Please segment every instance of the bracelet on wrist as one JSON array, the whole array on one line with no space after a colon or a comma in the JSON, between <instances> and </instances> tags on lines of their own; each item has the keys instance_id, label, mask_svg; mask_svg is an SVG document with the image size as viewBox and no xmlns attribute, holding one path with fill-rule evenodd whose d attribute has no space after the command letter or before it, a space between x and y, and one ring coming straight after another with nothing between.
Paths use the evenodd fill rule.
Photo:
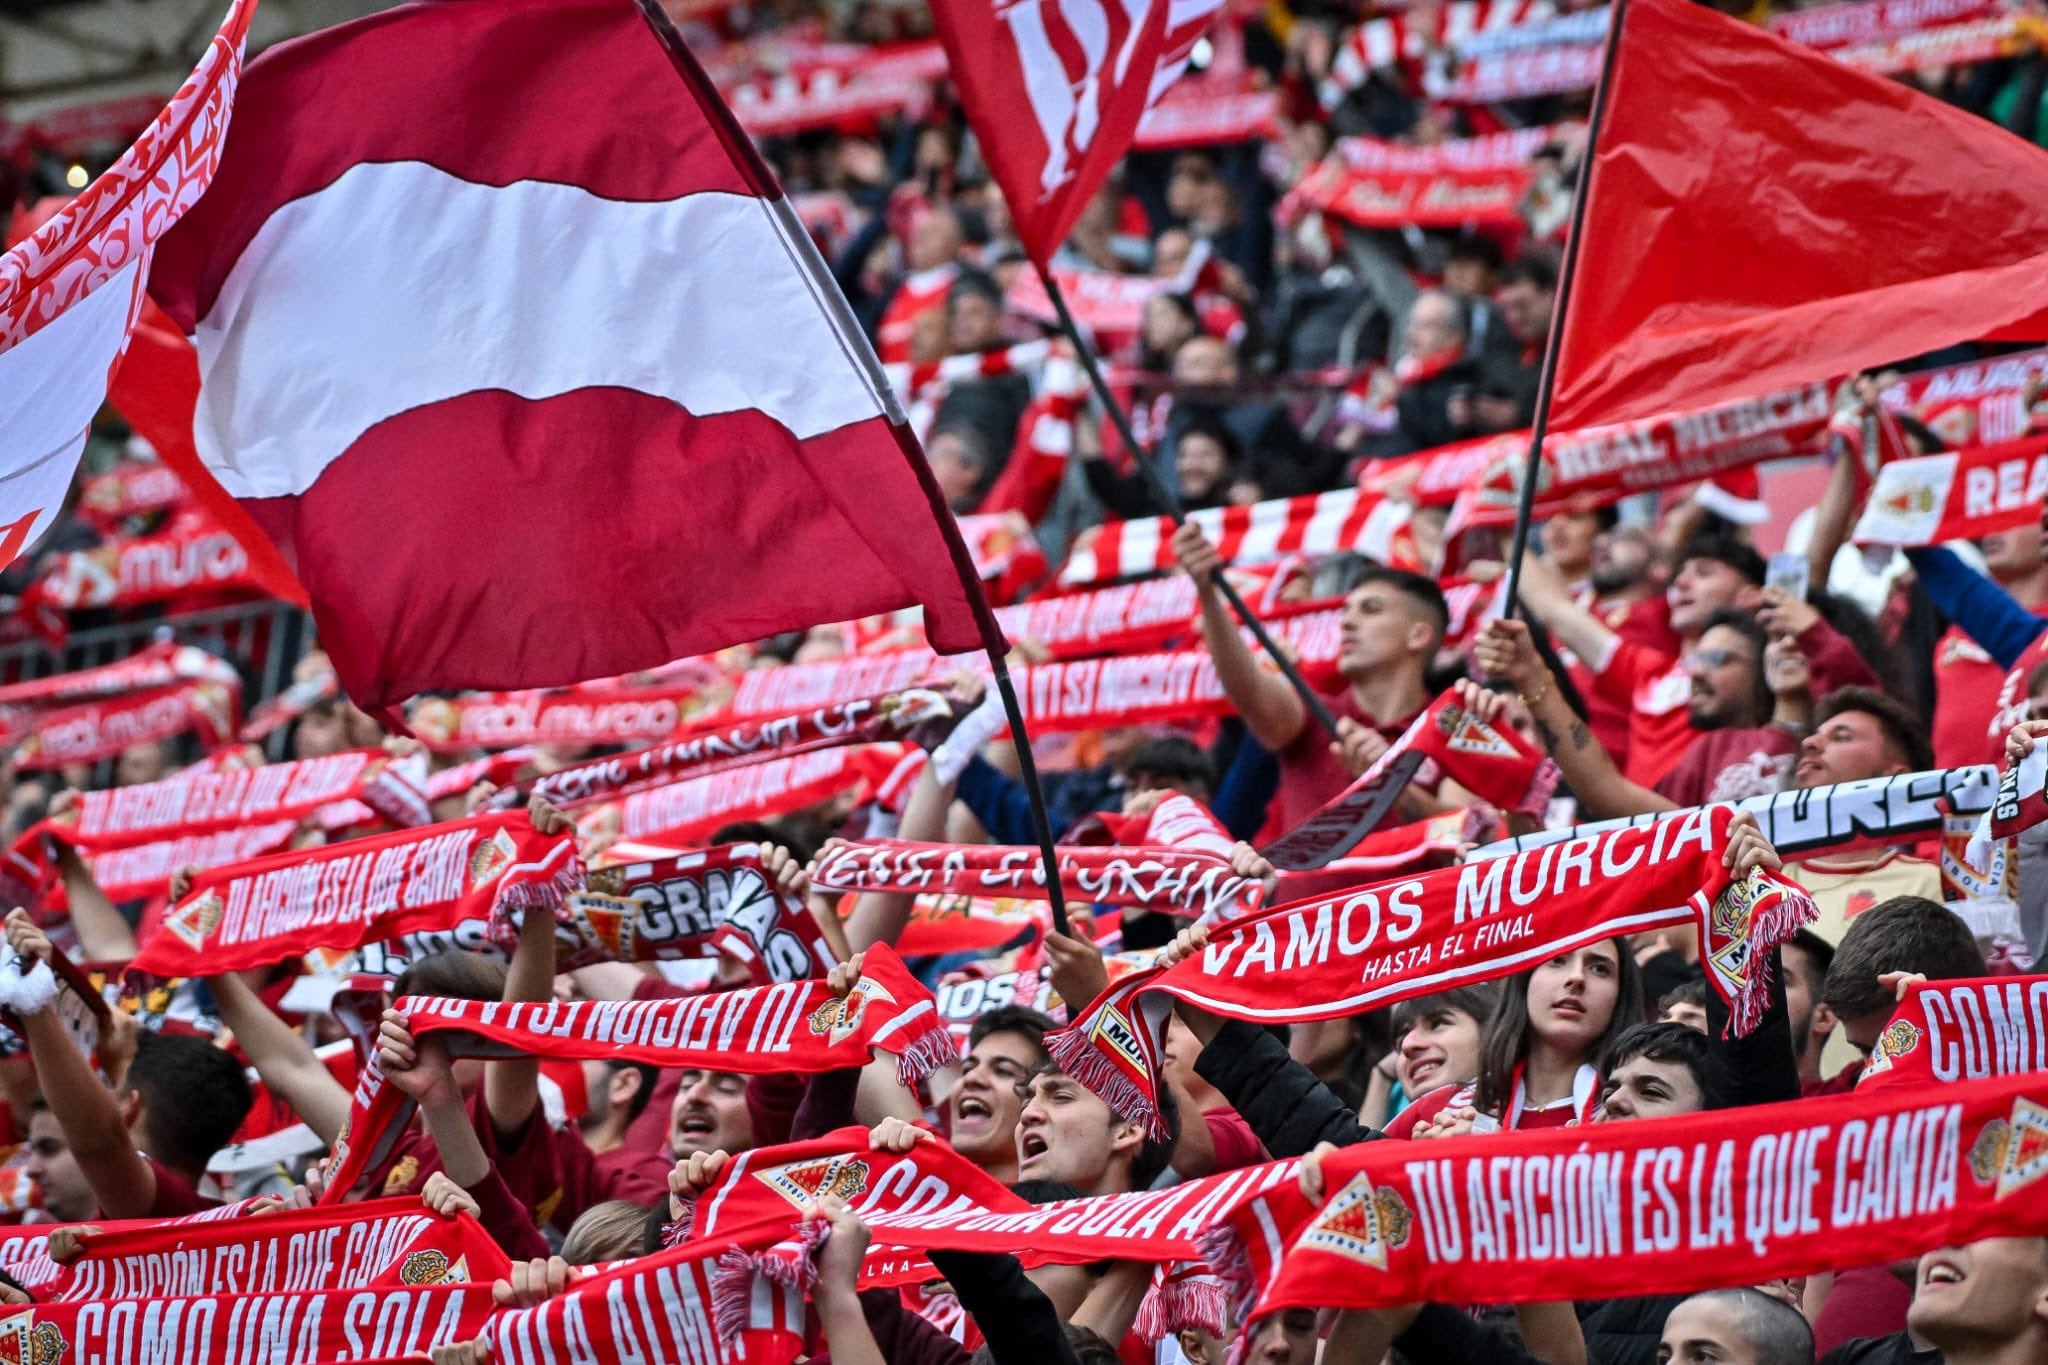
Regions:
<instances>
[{"instance_id":1,"label":"bracelet on wrist","mask_svg":"<svg viewBox=\"0 0 2048 1365\"><path fill-rule=\"evenodd\" d=\"M1525 706L1533 709L1536 704L1541 701L1548 695L1550 688L1550 678L1546 675L1541 681L1541 685L1534 695L1517 694L1518 698Z\"/></svg>"}]
</instances>

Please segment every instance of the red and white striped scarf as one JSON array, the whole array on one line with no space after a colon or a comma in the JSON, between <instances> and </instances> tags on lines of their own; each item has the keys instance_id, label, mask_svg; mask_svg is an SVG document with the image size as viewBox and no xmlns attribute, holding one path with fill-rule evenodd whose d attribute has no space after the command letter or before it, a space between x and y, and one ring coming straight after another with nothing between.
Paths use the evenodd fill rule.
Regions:
<instances>
[{"instance_id":1,"label":"red and white striped scarf","mask_svg":"<svg viewBox=\"0 0 2048 1365\"><path fill-rule=\"evenodd\" d=\"M539 835L524 812L490 814L303 851L282 853L201 873L186 896L167 911L161 926L142 944L132 968L162 978L217 974L275 963L317 949L345 949L418 931L440 930L516 909L551 912L584 878L572 834Z\"/></svg>"},{"instance_id":2,"label":"red and white striped scarf","mask_svg":"<svg viewBox=\"0 0 2048 1365\"><path fill-rule=\"evenodd\" d=\"M909 1085L958 1055L929 992L912 978L892 949L877 944L864 957L862 977L847 997L836 996L818 979L668 1000L504 1003L403 996L393 1006L407 1016L413 1036L442 1035L452 1056L537 1056L562 1059L602 1058L757 1074L772 1072L808 1074L866 1064L875 1050L896 1056L898 1078ZM342 1137L335 1144L336 1163L323 1202L339 1203L368 1170L380 1163L413 1103L388 1084L374 1060L362 1073Z\"/></svg>"},{"instance_id":3,"label":"red and white striped scarf","mask_svg":"<svg viewBox=\"0 0 2048 1365\"><path fill-rule=\"evenodd\" d=\"M585 889L568 894L556 908L556 971L568 971L600 961L650 962L729 956L747 966L757 984L803 980L827 972L837 961L804 902L777 887L762 870L758 844L721 845L705 850L609 866L588 872ZM516 946L520 922L529 911L500 902L492 910L491 935L508 952Z\"/></svg>"},{"instance_id":4,"label":"red and white striped scarf","mask_svg":"<svg viewBox=\"0 0 2048 1365\"><path fill-rule=\"evenodd\" d=\"M1382 559L1399 519L1399 507L1357 487L1239 506L1205 509L1188 513L1188 520L1200 527L1228 564L1243 566L1272 561L1291 554L1318 555L1355 552ZM1175 523L1165 517L1106 522L1078 543L1060 572L1061 585L1075 587L1176 568L1170 542Z\"/></svg>"}]
</instances>

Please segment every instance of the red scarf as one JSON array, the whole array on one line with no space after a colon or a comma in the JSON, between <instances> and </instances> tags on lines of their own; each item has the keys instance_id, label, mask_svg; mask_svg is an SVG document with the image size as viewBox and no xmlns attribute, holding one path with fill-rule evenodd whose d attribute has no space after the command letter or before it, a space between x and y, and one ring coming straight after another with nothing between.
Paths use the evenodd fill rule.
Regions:
<instances>
[{"instance_id":1,"label":"red scarf","mask_svg":"<svg viewBox=\"0 0 2048 1365\"><path fill-rule=\"evenodd\" d=\"M191 731L206 750L214 749L234 736L240 709L240 683L185 682L46 711L34 718L33 729L14 754L14 765L21 770L53 769L112 758L133 745L157 742Z\"/></svg>"},{"instance_id":2,"label":"red scarf","mask_svg":"<svg viewBox=\"0 0 2048 1365\"><path fill-rule=\"evenodd\" d=\"M0 706L61 706L189 681L240 682L232 666L197 646L158 643L112 664L0 686Z\"/></svg>"},{"instance_id":3,"label":"red scarf","mask_svg":"<svg viewBox=\"0 0 2048 1365\"><path fill-rule=\"evenodd\" d=\"M51 819L39 827L88 853L206 833L259 821L300 820L331 803L357 799L396 825L426 824L425 795L386 754L373 750L356 750L316 759L171 777L155 783L84 793L74 813Z\"/></svg>"},{"instance_id":4,"label":"red scarf","mask_svg":"<svg viewBox=\"0 0 2048 1365\"><path fill-rule=\"evenodd\" d=\"M1155 650L1195 631L1198 604L1192 580L1182 573L1166 577L1053 596L1039 596L1021 605L999 609L995 614L1007 638L1031 642L1054 659ZM1232 583L1250 598L1265 588L1274 578L1280 565L1270 564L1229 571Z\"/></svg>"},{"instance_id":5,"label":"red scarf","mask_svg":"<svg viewBox=\"0 0 2048 1365\"><path fill-rule=\"evenodd\" d=\"M488 815L268 857L212 870L197 877L189 894L167 911L162 927L143 944L132 967L158 977L195 976L267 965L317 949L345 949L418 931L448 929L464 921L526 908L550 911L584 879L572 835L539 836L524 812Z\"/></svg>"},{"instance_id":6,"label":"red scarf","mask_svg":"<svg viewBox=\"0 0 2048 1365\"><path fill-rule=\"evenodd\" d=\"M801 1291L768 1282L754 1303L740 1305L745 1326L741 1334L722 1333L714 1310L714 1278L722 1259L759 1241L697 1241L614 1265L573 1283L567 1292L530 1309L499 1311L483 1326L492 1365L565 1365L569 1362L721 1362L742 1357L747 1365L786 1365L802 1350L805 1308ZM734 1356L735 1335L745 1355Z\"/></svg>"},{"instance_id":7,"label":"red scarf","mask_svg":"<svg viewBox=\"0 0 2048 1365\"><path fill-rule=\"evenodd\" d=\"M1911 990L1880 1035L1858 1079L1857 1091L1909 1085L1922 1089L1930 1084L2015 1076L2048 1069L2048 975L1995 977L1922 983Z\"/></svg>"},{"instance_id":8,"label":"red scarf","mask_svg":"<svg viewBox=\"0 0 2048 1365\"><path fill-rule=\"evenodd\" d=\"M1575 1128L1440 1140L1422 1150L1405 1143L1359 1143L1323 1161L1326 1202L1314 1211L1284 1185L1259 1206L1240 1209L1209 1244L1211 1262L1261 1290L1249 1320L1289 1307L1373 1308L1425 1300L1508 1302L1553 1298L1564 1281L1580 1299L1685 1293L1856 1264L1877 1264L1987 1237L2037 1235L2048 1216L2048 1083L2036 1077L1837 1097Z\"/></svg>"},{"instance_id":9,"label":"red scarf","mask_svg":"<svg viewBox=\"0 0 2048 1365\"><path fill-rule=\"evenodd\" d=\"M541 690L467 694L457 697L423 699L415 703L407 718L407 727L432 751L451 752L542 743L570 745L644 744L671 735L704 705L701 687L684 686L595 692Z\"/></svg>"},{"instance_id":10,"label":"red scarf","mask_svg":"<svg viewBox=\"0 0 2048 1365\"><path fill-rule=\"evenodd\" d=\"M954 714L944 694L924 689L909 689L873 698L815 708L775 718L719 724L652 749L600 759L564 769L535 781L532 791L564 809L654 789L771 759L860 743L899 739L920 724Z\"/></svg>"},{"instance_id":11,"label":"red scarf","mask_svg":"<svg viewBox=\"0 0 2048 1365\"><path fill-rule=\"evenodd\" d=\"M85 608L127 607L202 594L261 591L262 585L250 570L247 553L235 536L204 515L196 514L176 516L163 532L137 538L115 537L92 549L66 552L51 557L47 568L24 595L24 605L42 616Z\"/></svg>"},{"instance_id":12,"label":"red scarf","mask_svg":"<svg viewBox=\"0 0 2048 1365\"><path fill-rule=\"evenodd\" d=\"M1028 930L1042 930L1047 921L1044 902L1010 898L923 895L915 898L903 933L894 944L904 957L941 956L956 953L985 953L1014 941Z\"/></svg>"},{"instance_id":13,"label":"red scarf","mask_svg":"<svg viewBox=\"0 0 2048 1365\"><path fill-rule=\"evenodd\" d=\"M686 780L592 808L579 814L579 832L586 838L608 834L638 841L698 843L725 824L741 820L762 819L816 805L868 780L871 764L863 755L892 755L887 761L893 766L895 746L877 746L867 749L830 749L762 763L711 776Z\"/></svg>"},{"instance_id":14,"label":"red scarf","mask_svg":"<svg viewBox=\"0 0 2048 1365\"><path fill-rule=\"evenodd\" d=\"M135 1365L173 1359L180 1365L253 1365L257 1362L344 1360L365 1362L381 1358L423 1359L434 1346L474 1338L485 1326L494 1308L488 1284L417 1287L385 1285L361 1289L287 1294L213 1294L204 1296L33 1304L0 1319L0 1339L22 1362L91 1362L95 1365Z\"/></svg>"},{"instance_id":15,"label":"red scarf","mask_svg":"<svg viewBox=\"0 0 2048 1365\"><path fill-rule=\"evenodd\" d=\"M110 1230L86 1240L84 1253L56 1274L47 1297L62 1301L175 1297L180 1295L261 1294L357 1289L375 1285L422 1288L457 1283L487 1284L509 1272L505 1254L477 1222L466 1213L444 1219L414 1197L357 1203L336 1209L283 1210L247 1217L171 1226L158 1222Z\"/></svg>"},{"instance_id":16,"label":"red scarf","mask_svg":"<svg viewBox=\"0 0 2048 1365\"><path fill-rule=\"evenodd\" d=\"M666 1000L514 1004L403 996L394 1006L407 1015L415 1038L444 1033L453 1056L620 1059L673 1068L697 1067L750 1074L808 1074L864 1065L877 1049L896 1056L898 1078L908 1086L959 1055L930 995L884 944L865 953L862 978L843 1000L815 980ZM323 1202L340 1202L366 1171L380 1163L412 1103L384 1080L374 1058L362 1073L343 1134L335 1145L336 1165Z\"/></svg>"},{"instance_id":17,"label":"red scarf","mask_svg":"<svg viewBox=\"0 0 2048 1365\"><path fill-rule=\"evenodd\" d=\"M1465 847L1499 835L1501 827L1498 817L1480 808L1464 808L1369 834L1346 855L1334 859L1315 871L1281 873L1273 899L1275 904L1311 899L1346 889L1357 889L1396 876L1446 864Z\"/></svg>"},{"instance_id":18,"label":"red scarf","mask_svg":"<svg viewBox=\"0 0 2048 1365\"><path fill-rule=\"evenodd\" d=\"M1893 461L1881 466L1852 537L1859 545L1924 546L1960 539L1974 540L2038 521L2048 490L2048 453L2040 436L2029 436L2021 440Z\"/></svg>"},{"instance_id":19,"label":"red scarf","mask_svg":"<svg viewBox=\"0 0 2048 1365\"><path fill-rule=\"evenodd\" d=\"M839 842L824 852L812 870L812 885L827 891L1005 897L1049 900L1041 854L1036 848L932 843L891 839L870 839ZM1212 853L1186 852L1166 848L1067 846L1056 849L1061 889L1068 900L1156 911L1205 920L1232 918L1255 911L1264 890L1259 882L1236 875L1226 860Z\"/></svg>"},{"instance_id":20,"label":"red scarf","mask_svg":"<svg viewBox=\"0 0 2048 1365\"><path fill-rule=\"evenodd\" d=\"M557 907L556 971L568 971L600 961L644 962L710 958L725 954L747 965L758 985L801 980L827 972L837 961L803 902L776 887L761 870L758 844L738 844L593 870L586 875L586 889L567 896ZM508 952L515 948L524 911L501 902L492 910L491 937Z\"/></svg>"},{"instance_id":21,"label":"red scarf","mask_svg":"<svg viewBox=\"0 0 2048 1365\"><path fill-rule=\"evenodd\" d=\"M1696 926L1709 982L1729 1005L1733 1029L1747 1034L1761 1019L1769 987L1758 954L1787 940L1818 913L1803 890L1761 870L1735 882L1721 863L1731 810L1713 806L1676 822L1624 829L1492 863L1467 864L1269 910L1216 931L1202 952L1162 972L1107 989L1068 1029L1046 1039L1055 1056L1094 1053L1066 1067L1078 1079L1113 1072L1111 1107L1133 1121L1156 1123L1156 1041L1132 998L1157 993L1184 999L1214 1013L1261 1023L1314 1021L1351 1015L1434 993L1449 984L1505 977L1594 942L1662 927Z\"/></svg>"},{"instance_id":22,"label":"red scarf","mask_svg":"<svg viewBox=\"0 0 2048 1365\"><path fill-rule=\"evenodd\" d=\"M920 648L876 654L853 654L815 662L749 670L741 674L733 698L721 714L728 721L782 716L808 708L847 703L911 688L943 675L947 667L930 649Z\"/></svg>"},{"instance_id":23,"label":"red scarf","mask_svg":"<svg viewBox=\"0 0 2048 1365\"><path fill-rule=\"evenodd\" d=\"M186 502L190 492L174 470L153 461L123 459L108 471L82 481L76 508L78 515L104 534L111 534L128 518Z\"/></svg>"},{"instance_id":24,"label":"red scarf","mask_svg":"<svg viewBox=\"0 0 2048 1365\"><path fill-rule=\"evenodd\" d=\"M112 900L120 901L163 894L174 871L191 865L205 870L262 856L285 847L299 827L297 821L276 821L113 850L90 857L87 861L95 881Z\"/></svg>"}]
</instances>

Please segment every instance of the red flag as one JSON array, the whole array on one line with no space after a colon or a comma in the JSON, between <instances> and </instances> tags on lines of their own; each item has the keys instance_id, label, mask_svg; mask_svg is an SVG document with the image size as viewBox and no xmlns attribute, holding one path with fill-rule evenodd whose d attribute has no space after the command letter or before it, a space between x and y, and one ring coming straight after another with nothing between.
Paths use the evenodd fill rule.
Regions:
<instances>
[{"instance_id":1,"label":"red flag","mask_svg":"<svg viewBox=\"0 0 2048 1365\"><path fill-rule=\"evenodd\" d=\"M1576 249L1590 272L1571 300L1557 336L1551 419L1559 427L1615 422L1715 404L1857 369L1963 340L2048 338L2048 174L2048 154L1974 115L1684 0L1628 0ZM1970 224L1968 231L1933 230L1933 224Z\"/></svg>"},{"instance_id":2,"label":"red flag","mask_svg":"<svg viewBox=\"0 0 2048 1365\"><path fill-rule=\"evenodd\" d=\"M313 600L321 636L351 697L376 708L428 689L518 689L613 675L787 629L923 604L934 648L957 653L998 637L937 490L868 348L769 172L679 41L673 53L631 0L505 0L487 5L407 5L276 47L250 66L242 95L256 107L229 139L214 193L162 245L151 292L198 347L201 379L194 438L204 464L278 546Z\"/></svg>"},{"instance_id":3,"label":"red flag","mask_svg":"<svg viewBox=\"0 0 2048 1365\"><path fill-rule=\"evenodd\" d=\"M1220 5L1217 0L1169 4L1169 0L938 0L932 10L966 113L1014 218L1020 241L1033 262L1046 264L1111 169L1130 150L1144 112L1184 70L1193 46Z\"/></svg>"}]
</instances>

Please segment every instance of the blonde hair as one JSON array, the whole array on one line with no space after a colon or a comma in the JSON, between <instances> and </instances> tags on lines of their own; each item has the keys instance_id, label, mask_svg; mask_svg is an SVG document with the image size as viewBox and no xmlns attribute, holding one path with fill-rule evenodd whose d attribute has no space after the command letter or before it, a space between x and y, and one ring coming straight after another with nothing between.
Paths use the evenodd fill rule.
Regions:
<instances>
[{"instance_id":1,"label":"blonde hair","mask_svg":"<svg viewBox=\"0 0 2048 1365\"><path fill-rule=\"evenodd\" d=\"M560 1254L572 1265L590 1265L635 1257L641 1254L643 1237L650 1215L646 1208L627 1200L612 1200L592 1206L576 1219L566 1235Z\"/></svg>"}]
</instances>

